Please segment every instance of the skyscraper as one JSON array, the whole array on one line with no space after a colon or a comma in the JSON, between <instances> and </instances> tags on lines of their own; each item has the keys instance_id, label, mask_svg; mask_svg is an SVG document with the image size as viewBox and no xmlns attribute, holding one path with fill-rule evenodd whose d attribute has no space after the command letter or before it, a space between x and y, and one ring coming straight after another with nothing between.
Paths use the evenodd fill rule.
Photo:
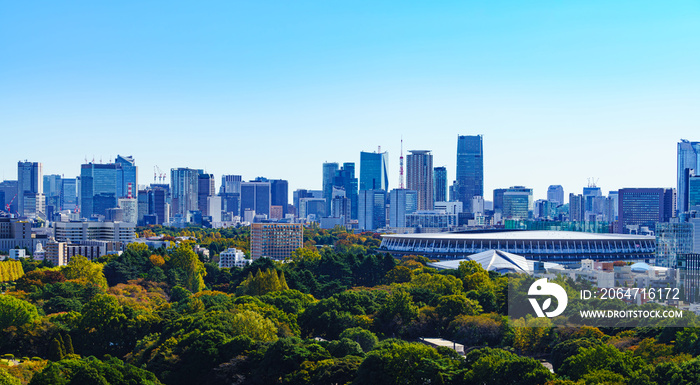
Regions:
<instances>
[{"instance_id":1,"label":"skyscraper","mask_svg":"<svg viewBox=\"0 0 700 385\"><path fill-rule=\"evenodd\" d=\"M417 192L413 190L401 189L395 189L390 192L389 226L397 228L400 227L406 227L406 214L414 213L417 209Z\"/></svg>"},{"instance_id":2,"label":"skyscraper","mask_svg":"<svg viewBox=\"0 0 700 385\"><path fill-rule=\"evenodd\" d=\"M202 173L198 175L198 187L197 196L198 208L203 216L208 216L212 215L208 210L208 198L215 195L215 180L213 174Z\"/></svg>"},{"instance_id":3,"label":"skyscraper","mask_svg":"<svg viewBox=\"0 0 700 385\"><path fill-rule=\"evenodd\" d=\"M222 175L222 180L220 189L220 193L240 193L240 188L242 181L242 175Z\"/></svg>"},{"instance_id":4,"label":"skyscraper","mask_svg":"<svg viewBox=\"0 0 700 385\"><path fill-rule=\"evenodd\" d=\"M121 184L122 186L122 190L117 192L118 197L127 197L128 195L129 184L131 184L132 195L135 196L138 189L138 168L135 164L135 159L131 156L126 156L116 155L115 163L121 165L122 171L121 177L123 179Z\"/></svg>"},{"instance_id":5,"label":"skyscraper","mask_svg":"<svg viewBox=\"0 0 700 385\"><path fill-rule=\"evenodd\" d=\"M564 190L562 186L560 185L550 185L547 192L547 200L551 202L556 202L557 205L563 205L564 203Z\"/></svg>"},{"instance_id":6,"label":"skyscraper","mask_svg":"<svg viewBox=\"0 0 700 385\"><path fill-rule=\"evenodd\" d=\"M388 190L388 174L387 170L388 166L388 152L379 153L365 152L361 152L360 163L360 177L359 190L369 190L378 189L386 191Z\"/></svg>"},{"instance_id":7,"label":"skyscraper","mask_svg":"<svg viewBox=\"0 0 700 385\"><path fill-rule=\"evenodd\" d=\"M179 214L185 216L191 210L198 210L198 198L199 176L201 170L186 168L179 168L175 169L171 169L171 183L172 205L173 215Z\"/></svg>"},{"instance_id":8,"label":"skyscraper","mask_svg":"<svg viewBox=\"0 0 700 385\"><path fill-rule=\"evenodd\" d=\"M360 230L373 230L385 227L386 225L386 211L385 207L386 203L386 192L383 190L360 190L359 195L358 221Z\"/></svg>"},{"instance_id":9,"label":"skyscraper","mask_svg":"<svg viewBox=\"0 0 700 385\"><path fill-rule=\"evenodd\" d=\"M442 166L443 167L434 167L434 183L433 181L434 188L434 201L439 202L448 201L447 190L447 174L446 167Z\"/></svg>"},{"instance_id":10,"label":"skyscraper","mask_svg":"<svg viewBox=\"0 0 700 385\"><path fill-rule=\"evenodd\" d=\"M336 173L338 169L338 163L332 162L323 163L322 186L323 195L323 199L325 199L325 212L330 214L331 210L332 190L333 190L334 180Z\"/></svg>"},{"instance_id":11,"label":"skyscraper","mask_svg":"<svg viewBox=\"0 0 700 385\"><path fill-rule=\"evenodd\" d=\"M42 164L37 162L19 162L18 163L18 189L17 194L19 216L35 216L37 212L44 212L43 202L44 204L43 187ZM29 205L34 205L31 207L26 207Z\"/></svg>"},{"instance_id":12,"label":"skyscraper","mask_svg":"<svg viewBox=\"0 0 700 385\"><path fill-rule=\"evenodd\" d=\"M350 213L347 219L358 219L358 180L355 176L355 163L349 162L345 162L340 169L336 171L335 177L333 183L333 187L338 188L342 188L345 192L345 196L348 200L350 204Z\"/></svg>"},{"instance_id":13,"label":"skyscraper","mask_svg":"<svg viewBox=\"0 0 700 385\"><path fill-rule=\"evenodd\" d=\"M629 233L633 226L646 226L653 232L657 222L668 222L673 215L673 203L675 196L675 191L672 189L656 188L624 188L619 190L618 197L618 233Z\"/></svg>"},{"instance_id":14,"label":"skyscraper","mask_svg":"<svg viewBox=\"0 0 700 385\"><path fill-rule=\"evenodd\" d=\"M533 211L533 193L532 189L521 186L514 186L507 189L503 194L503 218L522 219L528 219L530 211Z\"/></svg>"},{"instance_id":15,"label":"skyscraper","mask_svg":"<svg viewBox=\"0 0 700 385\"><path fill-rule=\"evenodd\" d=\"M271 196L271 183L268 181L252 181L241 183L241 215L244 215L246 210L254 210L256 215L265 215L270 216Z\"/></svg>"},{"instance_id":16,"label":"skyscraper","mask_svg":"<svg viewBox=\"0 0 700 385\"><path fill-rule=\"evenodd\" d=\"M429 150L412 150L407 157L407 189L417 191L417 206L418 210L432 210L434 206L433 193L433 157Z\"/></svg>"},{"instance_id":17,"label":"skyscraper","mask_svg":"<svg viewBox=\"0 0 700 385\"><path fill-rule=\"evenodd\" d=\"M690 142L683 139L677 145L677 208L679 213L683 213L688 211L688 190L687 181L688 169L695 170L696 174L700 168L700 142Z\"/></svg>"},{"instance_id":18,"label":"skyscraper","mask_svg":"<svg viewBox=\"0 0 700 385\"><path fill-rule=\"evenodd\" d=\"M282 219L288 212L288 207L289 202L288 197L288 181L286 180L276 179L278 180L270 180L271 186L271 206L282 206Z\"/></svg>"},{"instance_id":19,"label":"skyscraper","mask_svg":"<svg viewBox=\"0 0 700 385\"><path fill-rule=\"evenodd\" d=\"M483 196L483 156L482 135L474 136L458 136L456 173L457 191L457 200L463 202L465 212L471 212L470 207L473 196Z\"/></svg>"}]
</instances>

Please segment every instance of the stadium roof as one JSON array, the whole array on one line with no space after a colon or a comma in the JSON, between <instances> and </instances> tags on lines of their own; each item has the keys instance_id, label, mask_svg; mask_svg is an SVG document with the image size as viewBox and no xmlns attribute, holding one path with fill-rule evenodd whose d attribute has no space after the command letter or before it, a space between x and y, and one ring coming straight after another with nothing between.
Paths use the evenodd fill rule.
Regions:
<instances>
[{"instance_id":1,"label":"stadium roof","mask_svg":"<svg viewBox=\"0 0 700 385\"><path fill-rule=\"evenodd\" d=\"M548 231L538 230L536 231L519 231L464 233L424 233L402 234L387 234L381 237L394 238L433 239L439 239L448 240L452 239L459 240L482 239L505 240L613 240L656 239L652 236L602 233L592 233L565 231Z\"/></svg>"},{"instance_id":2,"label":"stadium roof","mask_svg":"<svg viewBox=\"0 0 700 385\"><path fill-rule=\"evenodd\" d=\"M486 271L494 271L500 273L522 273L533 274L535 261L529 260L522 256L498 250L489 250L483 252L471 255L464 259L443 261L434 263L429 263L428 266L440 269L457 269L462 261L472 260L478 262ZM544 265L545 269L556 268L563 268L560 264L545 262Z\"/></svg>"}]
</instances>

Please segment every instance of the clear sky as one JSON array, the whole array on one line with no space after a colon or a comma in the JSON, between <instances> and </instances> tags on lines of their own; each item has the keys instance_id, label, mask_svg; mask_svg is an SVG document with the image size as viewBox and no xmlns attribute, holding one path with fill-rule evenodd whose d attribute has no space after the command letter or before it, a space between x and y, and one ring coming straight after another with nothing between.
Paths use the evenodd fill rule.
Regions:
<instances>
[{"instance_id":1,"label":"clear sky","mask_svg":"<svg viewBox=\"0 0 700 385\"><path fill-rule=\"evenodd\" d=\"M433 150L435 166L446 165L450 182L455 176L457 135L484 134L485 194L490 201L493 189L521 184L535 189L535 198L544 198L549 184L562 184L567 193L579 192L592 176L604 191L627 187L675 187L676 144L680 138L700 141L700 1L590 1L503 1L381 2L235 1L183 2L163 1L3 2L0 14L0 178L17 179L17 160L42 161L45 173L75 177L85 159L107 162L118 154L135 156L142 184L152 182L154 165L163 170L179 167L204 168L216 176L218 189L221 174L241 174L245 180L260 176L290 180L290 188L320 188L323 161L358 162L360 151L390 151L390 188L397 187L400 138L404 138L404 150Z\"/></svg>"}]
</instances>

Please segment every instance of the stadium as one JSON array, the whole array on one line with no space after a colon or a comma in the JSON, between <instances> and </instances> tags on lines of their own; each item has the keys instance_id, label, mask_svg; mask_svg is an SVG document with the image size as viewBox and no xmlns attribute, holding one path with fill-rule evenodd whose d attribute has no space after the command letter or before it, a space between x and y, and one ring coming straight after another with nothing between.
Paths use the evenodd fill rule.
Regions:
<instances>
[{"instance_id":1,"label":"stadium","mask_svg":"<svg viewBox=\"0 0 700 385\"><path fill-rule=\"evenodd\" d=\"M654 236L591 233L560 231L503 231L505 232L389 234L382 235L380 250L388 252L396 256L414 254L436 259L457 259L490 250L498 250L522 256L530 260L552 262L567 264L577 264L584 259L591 259L601 261L619 261L650 262L655 258L656 242Z\"/></svg>"}]
</instances>

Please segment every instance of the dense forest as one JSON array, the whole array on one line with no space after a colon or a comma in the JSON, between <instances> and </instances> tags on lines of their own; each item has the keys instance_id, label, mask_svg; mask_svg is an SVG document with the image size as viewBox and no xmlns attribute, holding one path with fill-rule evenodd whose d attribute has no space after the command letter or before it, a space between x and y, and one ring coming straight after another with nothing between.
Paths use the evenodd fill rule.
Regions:
<instances>
[{"instance_id":1,"label":"dense forest","mask_svg":"<svg viewBox=\"0 0 700 385\"><path fill-rule=\"evenodd\" d=\"M166 240L181 240L171 248L149 249L143 244L133 243L120 255L105 256L97 262L74 256L67 266L56 267L30 260L0 262L4 293L0 298L0 385L7 384L168 384L578 384L700 384L700 332L698 328L554 326L549 319L527 319L525 325L514 325L507 317L508 279L528 285L532 278L523 276L508 277L485 271L477 262L462 263L456 271L437 271L426 266L428 258L410 255L399 259L376 251L381 241L377 233L351 234L340 228L332 230L305 229L304 246L283 263L262 258L242 269L218 269L218 254L230 246L248 251L248 229L152 228L140 229L143 236L163 235ZM465 345L465 357L449 348L433 348L419 342L420 337L440 337ZM559 278L566 290L577 290L588 284ZM209 249L209 257L198 255L192 247L196 244ZM542 364L550 361L553 371Z\"/></svg>"}]
</instances>

